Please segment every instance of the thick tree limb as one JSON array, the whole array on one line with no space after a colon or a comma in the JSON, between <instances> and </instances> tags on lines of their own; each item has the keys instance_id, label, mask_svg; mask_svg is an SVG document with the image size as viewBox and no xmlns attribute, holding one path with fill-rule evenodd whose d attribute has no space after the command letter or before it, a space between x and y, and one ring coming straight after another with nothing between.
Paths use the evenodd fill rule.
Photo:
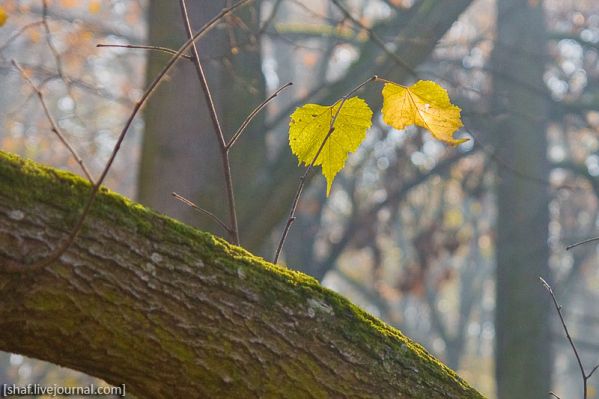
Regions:
<instances>
[{"instance_id":1,"label":"thick tree limb","mask_svg":"<svg viewBox=\"0 0 599 399\"><path fill-rule=\"evenodd\" d=\"M217 238L160 215L107 190L102 190L79 238L57 263L40 272L24 274L0 274L0 350L20 353L86 372L114 384L126 383L129 393L148 398L219 397L236 398L265 397L306 398L342 397L381 398L483 398L418 345L303 274L274 266ZM70 228L90 190L89 183L73 175L0 153L0 266L5 259L37 258L53 249Z\"/></svg>"}]
</instances>

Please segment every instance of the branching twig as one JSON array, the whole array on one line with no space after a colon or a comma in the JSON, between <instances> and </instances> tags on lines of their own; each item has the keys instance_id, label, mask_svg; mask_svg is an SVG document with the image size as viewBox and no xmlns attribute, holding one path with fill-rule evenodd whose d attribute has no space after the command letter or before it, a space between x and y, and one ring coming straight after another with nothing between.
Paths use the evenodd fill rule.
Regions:
<instances>
[{"instance_id":1,"label":"branching twig","mask_svg":"<svg viewBox=\"0 0 599 399\"><path fill-rule=\"evenodd\" d=\"M266 99L259 105L249 114L241 125L229 141L226 146L227 150L231 148L243 133L249 124L258 113L284 89L292 85L294 83L289 82L277 90L270 96Z\"/></svg>"},{"instance_id":2,"label":"branching twig","mask_svg":"<svg viewBox=\"0 0 599 399\"><path fill-rule=\"evenodd\" d=\"M227 233L231 233L230 227L226 225L223 221L211 212L207 210L200 207L188 199L182 196L175 192L171 194L178 200L182 202L187 205L193 209L210 217L222 227Z\"/></svg>"},{"instance_id":3,"label":"branching twig","mask_svg":"<svg viewBox=\"0 0 599 399\"><path fill-rule=\"evenodd\" d=\"M339 107L331 120L328 132L311 162L309 166L305 170L304 174L300 177L300 181L292 205L287 221L282 234L274 256L273 263L277 263L281 251L291 226L295 220L295 214L304 185L306 179L313 167L330 137L335 129L334 125L339 114L343 106L349 97L365 85L377 79L377 76L375 75L358 85L344 96L341 99Z\"/></svg>"},{"instance_id":4,"label":"branching twig","mask_svg":"<svg viewBox=\"0 0 599 399\"><path fill-rule=\"evenodd\" d=\"M230 224L230 236L234 244L239 245L239 234L235 202L234 190L228 151L226 140L217 114L216 109L199 55L197 47L192 41L191 48L194 63L207 105L220 150L226 188L229 212ZM180 0L180 4L186 32L189 38L193 37L193 33L190 22L185 0Z\"/></svg>"},{"instance_id":5,"label":"branching twig","mask_svg":"<svg viewBox=\"0 0 599 399\"><path fill-rule=\"evenodd\" d=\"M169 48L158 46L139 45L125 44L97 44L96 47L101 48L120 48L139 49L157 51L173 55L177 53L177 51ZM188 55L182 55L181 57L189 60L193 60L193 57Z\"/></svg>"},{"instance_id":6,"label":"branching twig","mask_svg":"<svg viewBox=\"0 0 599 399\"><path fill-rule=\"evenodd\" d=\"M568 329L561 311L561 307L558 303L554 293L550 285L541 277L539 278L544 287L550 294L554 305L557 311L561 324L575 356L579 367L580 372L583 382L583 398L587 399L587 383L590 378L599 367L597 364L587 375L583 363ZM553 396L558 397L558 396L550 392Z\"/></svg>"},{"instance_id":7,"label":"branching twig","mask_svg":"<svg viewBox=\"0 0 599 399\"><path fill-rule=\"evenodd\" d=\"M50 124L52 133L55 133L60 140L66 147L80 166L83 172L93 186L94 180L89 170L82 159L63 133L62 132L57 123L50 112L42 92L27 75L20 65L14 60L12 60L12 64L19 72L21 76L29 85L35 93L41 104L44 112Z\"/></svg>"},{"instance_id":8,"label":"branching twig","mask_svg":"<svg viewBox=\"0 0 599 399\"><path fill-rule=\"evenodd\" d=\"M69 248L79 233L90 210L96 196L113 163L128 130L139 111L178 60L190 47L193 43L208 32L219 21L226 15L241 6L252 0L241 0L233 6L224 9L207 23L187 41L182 46L159 73L135 105L118 138L111 155L100 177L93 186L91 190L90 195L76 224L67 237L57 248L44 258L27 265L18 261L9 260L5 261L0 271L13 273L30 272L41 270L55 261Z\"/></svg>"}]
</instances>

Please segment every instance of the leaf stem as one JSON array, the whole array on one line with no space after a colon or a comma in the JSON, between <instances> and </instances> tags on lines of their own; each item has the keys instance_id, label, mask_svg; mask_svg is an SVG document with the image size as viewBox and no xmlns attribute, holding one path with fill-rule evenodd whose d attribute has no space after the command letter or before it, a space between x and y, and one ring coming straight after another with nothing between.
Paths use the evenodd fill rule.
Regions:
<instances>
[{"instance_id":1,"label":"leaf stem","mask_svg":"<svg viewBox=\"0 0 599 399\"><path fill-rule=\"evenodd\" d=\"M392 84L398 86L402 88L407 89L407 86L405 86L401 84L391 81L387 79L376 76L375 81Z\"/></svg>"},{"instance_id":2,"label":"leaf stem","mask_svg":"<svg viewBox=\"0 0 599 399\"><path fill-rule=\"evenodd\" d=\"M357 86L340 99L341 102L331 121L328 132L311 162L309 166L305 169L304 174L300 177L298 187L282 234L273 259L273 263L277 263L281 252L290 229L296 218L295 215L300 198L304 187L305 181L308 175L313 168L325 145L335 129L334 125L339 114L343 106L350 96L367 84L378 79L377 75L374 75Z\"/></svg>"}]
</instances>

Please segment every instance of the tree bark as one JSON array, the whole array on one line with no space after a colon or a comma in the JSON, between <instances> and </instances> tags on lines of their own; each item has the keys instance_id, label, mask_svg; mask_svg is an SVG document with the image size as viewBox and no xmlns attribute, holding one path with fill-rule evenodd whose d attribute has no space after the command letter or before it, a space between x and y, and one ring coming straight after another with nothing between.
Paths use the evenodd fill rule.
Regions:
<instances>
[{"instance_id":1,"label":"tree bark","mask_svg":"<svg viewBox=\"0 0 599 399\"><path fill-rule=\"evenodd\" d=\"M492 59L494 74L494 110L496 117L496 128L495 132L497 164L497 226L496 255L497 263L495 328L496 332L496 374L498 399L522 398L533 399L547 398L551 385L552 346L550 336L550 300L537 277L550 278L548 238L549 210L549 185L524 178L513 170L548 181L549 167L547 156L546 129L548 98L543 80L546 42L542 1L516 0L498 0L497 37Z\"/></svg>"},{"instance_id":2,"label":"tree bark","mask_svg":"<svg viewBox=\"0 0 599 399\"><path fill-rule=\"evenodd\" d=\"M268 263L213 236L156 213L107 190L101 190L81 235L57 263L40 272L0 275L0 350L24 354L88 373L115 385L125 383L129 393L148 398L219 397L243 398L256 397L317 398L334 397L391 398L483 398L440 362L399 332L367 314L307 276ZM0 152L0 268L5 259L39 258L56 246L70 228L91 188L88 183L69 173L42 166Z\"/></svg>"}]
</instances>

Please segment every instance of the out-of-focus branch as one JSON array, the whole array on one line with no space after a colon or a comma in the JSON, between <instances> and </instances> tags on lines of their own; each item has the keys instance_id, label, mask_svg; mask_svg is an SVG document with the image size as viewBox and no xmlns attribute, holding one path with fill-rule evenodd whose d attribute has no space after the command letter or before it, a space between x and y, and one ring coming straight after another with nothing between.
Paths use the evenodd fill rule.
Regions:
<instances>
[{"instance_id":1,"label":"out-of-focus branch","mask_svg":"<svg viewBox=\"0 0 599 399\"><path fill-rule=\"evenodd\" d=\"M42 92L28 76L19 64L13 59L12 63L19 72L21 76L29 85L35 93L40 102L46 117L51 127L52 132L56 134L59 139L65 146L79 165L85 175L93 186L94 183L94 179L91 173L81 157L73 146L68 140L58 125L51 113Z\"/></svg>"}]
</instances>

